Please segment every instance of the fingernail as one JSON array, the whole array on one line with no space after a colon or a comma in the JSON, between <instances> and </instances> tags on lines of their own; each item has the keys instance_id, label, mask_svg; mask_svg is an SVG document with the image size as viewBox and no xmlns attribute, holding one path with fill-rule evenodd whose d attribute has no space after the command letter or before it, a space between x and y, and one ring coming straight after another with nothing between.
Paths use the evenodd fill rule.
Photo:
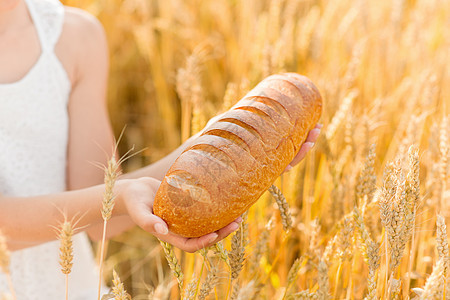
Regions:
<instances>
[{"instance_id":1,"label":"fingernail","mask_svg":"<svg viewBox=\"0 0 450 300\"><path fill-rule=\"evenodd\" d=\"M293 167L290 165L288 165L285 170L285 172L289 172Z\"/></svg>"},{"instance_id":2,"label":"fingernail","mask_svg":"<svg viewBox=\"0 0 450 300\"><path fill-rule=\"evenodd\" d=\"M308 147L309 147L310 150L314 145L314 143L312 142L307 142L303 144Z\"/></svg>"},{"instance_id":3,"label":"fingernail","mask_svg":"<svg viewBox=\"0 0 450 300\"><path fill-rule=\"evenodd\" d=\"M155 231L159 234L166 235L168 232L168 230L167 226L164 225L160 223L156 223L154 226Z\"/></svg>"},{"instance_id":4,"label":"fingernail","mask_svg":"<svg viewBox=\"0 0 450 300\"><path fill-rule=\"evenodd\" d=\"M217 239L218 235L219 234L213 233L209 239L208 238L208 243L212 243L213 242Z\"/></svg>"},{"instance_id":5,"label":"fingernail","mask_svg":"<svg viewBox=\"0 0 450 300\"><path fill-rule=\"evenodd\" d=\"M320 130L323 126L323 124L317 124L317 126Z\"/></svg>"},{"instance_id":6,"label":"fingernail","mask_svg":"<svg viewBox=\"0 0 450 300\"><path fill-rule=\"evenodd\" d=\"M235 222L240 223L243 221L242 217L240 216L237 218L236 218Z\"/></svg>"}]
</instances>

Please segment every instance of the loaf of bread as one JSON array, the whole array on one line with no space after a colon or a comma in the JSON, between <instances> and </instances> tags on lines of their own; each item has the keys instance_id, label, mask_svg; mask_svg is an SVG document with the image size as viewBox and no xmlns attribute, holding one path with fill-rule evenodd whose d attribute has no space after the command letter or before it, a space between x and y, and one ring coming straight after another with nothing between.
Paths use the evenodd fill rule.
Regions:
<instances>
[{"instance_id":1,"label":"loaf of bread","mask_svg":"<svg viewBox=\"0 0 450 300\"><path fill-rule=\"evenodd\" d=\"M267 77L234 106L206 129L176 160L164 178L156 195L153 208L154 214L165 220L171 232L187 237L198 237L215 231L229 224L249 208L272 184L292 160L304 142L309 131L314 128L320 117L322 108L322 101L318 90L308 78L294 73L287 73Z\"/></svg>"}]
</instances>

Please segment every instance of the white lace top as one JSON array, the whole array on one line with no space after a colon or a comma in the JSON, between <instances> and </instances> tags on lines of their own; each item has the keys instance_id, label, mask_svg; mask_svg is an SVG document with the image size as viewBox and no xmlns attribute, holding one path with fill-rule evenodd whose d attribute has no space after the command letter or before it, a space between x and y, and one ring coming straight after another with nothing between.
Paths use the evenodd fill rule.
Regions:
<instances>
[{"instance_id":1,"label":"white lace top","mask_svg":"<svg viewBox=\"0 0 450 300\"><path fill-rule=\"evenodd\" d=\"M66 187L66 156L68 136L68 119L67 106L71 85L66 72L54 52L54 47L58 40L62 29L64 14L64 6L56 0L26 0L29 11L38 34L42 53L37 62L21 80L10 84L0 84L0 193L9 196L30 196L64 191ZM55 241L11 253L11 276L18 300L56 300L65 299L65 278L60 271L59 260L59 242ZM97 299L97 284L96 265L93 258L92 250L86 235L82 233L74 236L74 264L72 272L69 276L69 298L73 300L78 299ZM4 276L0 271L0 293L10 293Z\"/></svg>"}]
</instances>

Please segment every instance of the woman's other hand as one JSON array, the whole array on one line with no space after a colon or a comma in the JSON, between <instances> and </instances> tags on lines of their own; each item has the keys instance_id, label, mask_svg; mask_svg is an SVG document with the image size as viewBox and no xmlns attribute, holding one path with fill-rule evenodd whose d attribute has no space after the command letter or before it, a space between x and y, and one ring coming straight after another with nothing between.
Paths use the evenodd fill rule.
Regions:
<instances>
[{"instance_id":1,"label":"woman's other hand","mask_svg":"<svg viewBox=\"0 0 450 300\"><path fill-rule=\"evenodd\" d=\"M321 124L316 124L315 128L314 128L309 132L307 137L305 141L294 158L284 171L285 172L289 171L302 160L304 159L309 150L311 150L315 144L320 133L321 129L323 125Z\"/></svg>"}]
</instances>

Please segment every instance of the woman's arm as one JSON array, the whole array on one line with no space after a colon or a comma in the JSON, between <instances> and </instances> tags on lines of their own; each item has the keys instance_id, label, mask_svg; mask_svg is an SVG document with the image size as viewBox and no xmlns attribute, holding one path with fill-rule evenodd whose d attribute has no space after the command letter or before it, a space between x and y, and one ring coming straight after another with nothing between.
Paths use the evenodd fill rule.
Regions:
<instances>
[{"instance_id":1,"label":"woman's arm","mask_svg":"<svg viewBox=\"0 0 450 300\"><path fill-rule=\"evenodd\" d=\"M70 220L79 220L77 227L83 228L102 219L100 214L102 194L103 190L102 186L96 186L86 189L56 194L31 197L16 197L0 196L0 227L7 238L8 243L10 250L16 250L36 245L45 242L56 239L55 227L64 220L64 214ZM119 212L116 208L114 215Z\"/></svg>"},{"instance_id":2,"label":"woman's arm","mask_svg":"<svg viewBox=\"0 0 450 300\"><path fill-rule=\"evenodd\" d=\"M176 159L180 156L182 152L192 144L194 140L199 134L196 134L190 138L184 143L174 150L169 154L161 159L149 165L128 173L122 175L121 178L127 179L143 177L148 176L155 178L162 181L165 175L169 169Z\"/></svg>"},{"instance_id":3,"label":"woman's arm","mask_svg":"<svg viewBox=\"0 0 450 300\"><path fill-rule=\"evenodd\" d=\"M70 220L78 220L77 227L82 228L94 223L102 222L101 211L102 206L101 202L104 186L99 185L93 187L50 195L31 197L14 197L0 196L0 227L7 238L9 249L16 250L33 246L41 243L56 239L55 227L64 220L64 215ZM185 251L193 252L210 245L225 237L233 231L237 229L239 225L235 222L216 232L197 238L184 238L168 232L164 221L152 213L153 200L160 183L158 180L146 177L133 180L120 180L116 183L115 190L116 197L113 212L113 217L129 216L138 226L162 240L170 243ZM158 224L159 228L154 225Z\"/></svg>"}]
</instances>

